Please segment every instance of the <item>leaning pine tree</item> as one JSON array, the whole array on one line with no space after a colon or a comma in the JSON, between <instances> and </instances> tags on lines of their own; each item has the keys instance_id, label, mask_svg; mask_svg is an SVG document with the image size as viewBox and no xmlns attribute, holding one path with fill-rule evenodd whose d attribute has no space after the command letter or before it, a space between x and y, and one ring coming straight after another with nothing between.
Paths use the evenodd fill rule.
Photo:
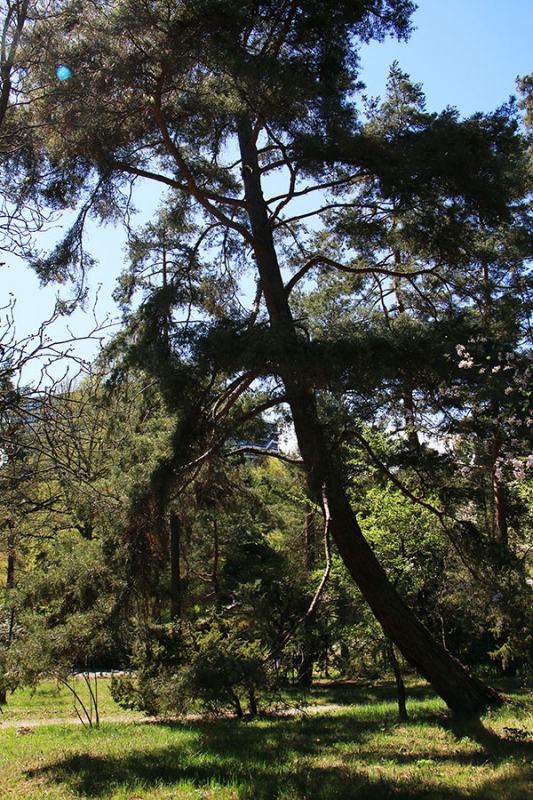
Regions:
<instances>
[{"instance_id":1,"label":"leaning pine tree","mask_svg":"<svg viewBox=\"0 0 533 800\"><path fill-rule=\"evenodd\" d=\"M82 261L81 224L88 212L115 217L123 207L121 189L148 181L168 190L161 229L158 278L144 283L146 306L153 311L152 337L161 341L152 365L166 381L175 365L202 359L217 376L218 399L205 417L213 438L240 402L242 419L249 419L258 382L274 392L268 402L263 394L258 408L289 407L313 502L322 507L328 529L351 575L390 638L454 711L477 714L502 700L497 693L472 676L432 636L397 593L362 534L346 492L345 479L335 448L343 432L323 420L318 395L329 390L328 373L338 363L333 391L340 391L345 342L311 342L294 313L293 290L329 270L394 277L402 273L402 264L384 265L357 252L357 243L334 256L322 250L316 233L325 212L337 206L346 207L361 181L382 181L385 191L420 192L415 158L416 130L410 147L389 137L364 133L356 109L359 43L388 35L407 36L413 6L409 0L351 0L347 2L296 0L79 0L59 4L55 14L34 26L27 39L27 85L36 133L55 168L64 167L65 197L79 193L82 214L58 251L38 266L44 278L63 276ZM511 199L502 171L497 130L488 146L475 147L484 134L473 121L470 130L473 154L468 174L476 186L487 180L494 189L501 176L501 192L489 192L486 201ZM446 185L446 163L441 159L433 175L424 138L424 181ZM238 282L252 272L257 289L246 313L247 295ZM446 144L465 133L456 119L445 126ZM480 197L456 180L453 191L474 204ZM67 66L71 76L61 82L56 74L58 64ZM180 223L182 236L168 238L169 226ZM501 140L514 136L502 121ZM194 442L188 441L187 458L193 463ZM201 311L195 326L191 308ZM453 196L445 211L453 215Z\"/></svg>"}]
</instances>

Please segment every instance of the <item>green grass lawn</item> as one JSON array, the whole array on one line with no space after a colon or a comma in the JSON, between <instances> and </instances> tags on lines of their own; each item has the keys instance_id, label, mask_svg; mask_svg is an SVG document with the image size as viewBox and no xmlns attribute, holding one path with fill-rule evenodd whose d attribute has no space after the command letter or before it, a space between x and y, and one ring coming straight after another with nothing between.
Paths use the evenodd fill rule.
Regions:
<instances>
[{"instance_id":1,"label":"green grass lawn","mask_svg":"<svg viewBox=\"0 0 533 800\"><path fill-rule=\"evenodd\" d=\"M105 721L121 711L111 702L105 681L101 681L100 696L102 723L99 729L72 724L70 697L47 684L32 697L27 692L15 693L0 720L0 798L38 799L93 798L97 800L216 800L325 800L331 798L374 800L381 798L481 798L489 800L526 800L533 797L533 696L524 692L512 696L519 702L487 715L478 727L454 721L428 688L419 684L409 687L409 723L398 724L393 690L387 685L365 688L353 685L319 687L311 695L320 704L337 704L333 710L239 721L233 719L193 720L172 723L142 722L133 713L120 722ZM9 721L38 719L37 708L43 720L56 715L64 721L52 726L33 726L33 733L17 734L17 727L7 727Z\"/></svg>"}]
</instances>

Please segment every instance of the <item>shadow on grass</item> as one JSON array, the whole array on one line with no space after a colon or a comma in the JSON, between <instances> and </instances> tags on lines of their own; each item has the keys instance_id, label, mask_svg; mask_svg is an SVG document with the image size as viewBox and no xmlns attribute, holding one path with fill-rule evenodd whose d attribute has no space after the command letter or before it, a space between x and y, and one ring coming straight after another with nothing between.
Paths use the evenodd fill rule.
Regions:
<instances>
[{"instance_id":1,"label":"shadow on grass","mask_svg":"<svg viewBox=\"0 0 533 800\"><path fill-rule=\"evenodd\" d=\"M385 800L392 797L407 800L431 797L440 800L462 800L467 797L479 800L523 800L531 796L531 763L533 759L533 743L503 741L479 725L466 729L466 722L449 724L456 738L473 737L483 749L471 753L450 751L429 759L422 745L406 753L398 751L398 741L388 740L383 718L370 719L342 713L259 721L248 724L234 720L199 721L194 723L158 725L166 731L165 746L131 750L126 755L118 757L86 753L66 755L53 763L27 772L27 778L66 786L80 798L106 798L119 787L128 793L164 787L210 789L216 798L216 787L230 787L239 800L274 800L281 797L293 800L352 800ZM464 768L472 767L473 774L487 763L498 765L511 758L505 779L488 781L467 791L440 786L435 780L435 770L454 762ZM187 730L194 732L189 741L182 734Z\"/></svg>"},{"instance_id":2,"label":"shadow on grass","mask_svg":"<svg viewBox=\"0 0 533 800\"><path fill-rule=\"evenodd\" d=\"M486 761L489 760L499 764L506 759L520 759L527 764L533 764L533 742L516 740L512 738L502 738L484 726L480 720L467 717L455 716L449 716L442 719L439 724L450 730L459 742L466 737L476 742L481 748ZM533 797L533 787L530 795ZM510 729L512 735L513 729Z\"/></svg>"},{"instance_id":3,"label":"shadow on grass","mask_svg":"<svg viewBox=\"0 0 533 800\"><path fill-rule=\"evenodd\" d=\"M330 704L350 706L377 703L397 703L397 689L394 681L379 681L374 682L354 681L326 681L314 683L311 692L305 693L300 689L292 688L286 692L289 696L293 694L300 700L313 700L325 704ZM417 702L436 698L436 693L429 684L419 682L407 684L407 700Z\"/></svg>"}]
</instances>

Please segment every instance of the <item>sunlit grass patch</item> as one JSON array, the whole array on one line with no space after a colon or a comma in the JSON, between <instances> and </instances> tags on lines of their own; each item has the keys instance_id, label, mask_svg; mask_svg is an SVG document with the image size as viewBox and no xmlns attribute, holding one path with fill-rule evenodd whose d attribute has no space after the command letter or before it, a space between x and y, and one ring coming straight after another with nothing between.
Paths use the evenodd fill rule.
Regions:
<instances>
[{"instance_id":1,"label":"sunlit grass patch","mask_svg":"<svg viewBox=\"0 0 533 800\"><path fill-rule=\"evenodd\" d=\"M43 682L33 689L27 686L7 695L7 705L3 706L0 716L0 731L4 725L20 721L38 722L44 720L61 720L67 723L80 721L74 706L83 714L83 710L76 701L72 692L65 686L53 680ZM105 677L98 679L96 686L96 694L99 714L102 718L119 715L125 719L139 719L141 715L134 712L127 712L117 705L111 696L109 689L110 685L110 678ZM70 683L88 709L91 709L91 699L84 680L80 677L73 677Z\"/></svg>"}]
</instances>

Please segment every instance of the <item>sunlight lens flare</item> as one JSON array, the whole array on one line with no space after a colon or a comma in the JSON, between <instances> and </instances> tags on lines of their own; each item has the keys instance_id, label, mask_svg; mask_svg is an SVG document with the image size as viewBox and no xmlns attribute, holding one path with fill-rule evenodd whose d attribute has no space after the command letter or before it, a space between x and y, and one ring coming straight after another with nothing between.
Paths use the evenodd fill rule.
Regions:
<instances>
[{"instance_id":1,"label":"sunlight lens flare","mask_svg":"<svg viewBox=\"0 0 533 800\"><path fill-rule=\"evenodd\" d=\"M69 67L63 65L59 65L56 69L56 75L58 79L62 82L70 78L72 73Z\"/></svg>"}]
</instances>

